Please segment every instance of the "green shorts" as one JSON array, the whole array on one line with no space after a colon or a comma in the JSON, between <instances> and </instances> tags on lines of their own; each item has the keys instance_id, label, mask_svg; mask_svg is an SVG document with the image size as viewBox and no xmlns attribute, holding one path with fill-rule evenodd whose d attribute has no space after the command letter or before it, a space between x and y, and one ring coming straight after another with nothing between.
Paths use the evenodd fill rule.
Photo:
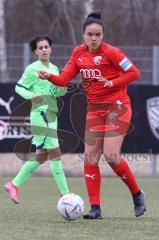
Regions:
<instances>
[{"instance_id":1,"label":"green shorts","mask_svg":"<svg viewBox=\"0 0 159 240\"><path fill-rule=\"evenodd\" d=\"M30 115L30 119L31 127L33 135L32 144L36 146L37 149L53 149L59 147L59 143L57 133L57 115L56 113L47 111L47 113L43 111L32 111Z\"/></svg>"}]
</instances>

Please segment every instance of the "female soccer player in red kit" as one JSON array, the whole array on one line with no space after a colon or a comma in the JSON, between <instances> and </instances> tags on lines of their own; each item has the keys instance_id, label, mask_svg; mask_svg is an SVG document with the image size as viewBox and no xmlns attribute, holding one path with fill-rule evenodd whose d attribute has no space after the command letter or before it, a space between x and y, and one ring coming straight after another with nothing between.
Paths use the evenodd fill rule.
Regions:
<instances>
[{"instance_id":1,"label":"female soccer player in red kit","mask_svg":"<svg viewBox=\"0 0 159 240\"><path fill-rule=\"evenodd\" d=\"M127 186L131 192L134 204L134 210L136 218L143 215L146 209L144 193L140 189L132 172L128 164L120 155L121 147L125 136L129 128L132 114L130 100L127 94L127 84L140 78L140 72L136 67L125 55L121 50L108 44L103 42L104 30L104 25L101 18L101 14L97 12L93 13L89 14L83 25L83 30L84 44L78 46L74 49L70 59L59 76L54 75L50 73L46 73L41 70L39 74L40 78L47 79L54 84L60 86L64 86L70 81L79 73L81 74L83 85L88 101L85 136L84 172L86 185L91 207L90 211L83 215L84 219L94 219L101 218L100 199L100 189L101 177L98 163L102 154L105 158L113 170L122 180Z\"/></svg>"}]
</instances>

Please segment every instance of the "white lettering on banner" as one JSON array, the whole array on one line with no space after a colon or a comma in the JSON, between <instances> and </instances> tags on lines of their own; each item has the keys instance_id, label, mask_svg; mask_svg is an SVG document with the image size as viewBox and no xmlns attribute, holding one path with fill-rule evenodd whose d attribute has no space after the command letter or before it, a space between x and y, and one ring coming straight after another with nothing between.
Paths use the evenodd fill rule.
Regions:
<instances>
[{"instance_id":1,"label":"white lettering on banner","mask_svg":"<svg viewBox=\"0 0 159 240\"><path fill-rule=\"evenodd\" d=\"M4 139L7 132L7 124L3 121L0 120L0 140Z\"/></svg>"},{"instance_id":2,"label":"white lettering on banner","mask_svg":"<svg viewBox=\"0 0 159 240\"><path fill-rule=\"evenodd\" d=\"M13 120L15 121L11 122L8 122L9 118L5 116L0 116L0 118L5 120L7 121L4 121L0 120L0 140L7 139L16 139L27 138L31 138L32 136L31 128L30 125L29 118L26 118L24 123L24 117L22 122L21 117L14 117ZM21 122L18 121L20 120Z\"/></svg>"},{"instance_id":3,"label":"white lettering on banner","mask_svg":"<svg viewBox=\"0 0 159 240\"><path fill-rule=\"evenodd\" d=\"M101 76L101 71L98 69L82 69L81 68L80 73L83 79L84 78L97 78Z\"/></svg>"},{"instance_id":4,"label":"white lettering on banner","mask_svg":"<svg viewBox=\"0 0 159 240\"><path fill-rule=\"evenodd\" d=\"M0 140L7 139L16 139L27 138L31 138L32 136L29 117L23 118L25 117L14 116L10 116L11 112L11 104L14 99L14 98L12 95L8 100L8 101L3 100L5 99L0 98L0 107L4 107L7 112L9 116L0 116Z\"/></svg>"}]
</instances>

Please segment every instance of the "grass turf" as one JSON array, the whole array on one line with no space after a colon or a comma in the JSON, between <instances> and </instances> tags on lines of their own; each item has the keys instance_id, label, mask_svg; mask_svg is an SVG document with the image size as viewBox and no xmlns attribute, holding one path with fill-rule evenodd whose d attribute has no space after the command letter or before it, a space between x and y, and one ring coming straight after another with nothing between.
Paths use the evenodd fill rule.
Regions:
<instances>
[{"instance_id":1,"label":"grass turf","mask_svg":"<svg viewBox=\"0 0 159 240\"><path fill-rule=\"evenodd\" d=\"M116 178L102 178L101 201L103 220L85 220L81 218L75 221L69 222L63 219L58 213L56 209L56 205L58 198L58 192L52 178L40 177L33 177L22 187L20 196L21 201L21 205L16 205L10 200L8 195L2 187L9 178L0 178L0 184L1 188L0 195L0 239L3 240L37 240L61 240L65 239L78 240L104 240L102 239L111 240L135 239L140 240L159 240L159 209L158 205L159 199L159 179L139 179L138 181L140 185L144 190L146 194L147 210L144 216L137 218L134 216L132 200L128 190L120 180ZM83 178L68 178L69 185L71 191L79 194L84 199L86 206L86 211L89 210L89 206L85 188Z\"/></svg>"}]
</instances>

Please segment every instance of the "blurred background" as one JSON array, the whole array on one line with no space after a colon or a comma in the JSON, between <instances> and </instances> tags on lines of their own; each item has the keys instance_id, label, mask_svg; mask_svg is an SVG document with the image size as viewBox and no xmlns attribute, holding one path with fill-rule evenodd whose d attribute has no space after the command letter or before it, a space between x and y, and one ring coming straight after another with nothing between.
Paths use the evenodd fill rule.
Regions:
<instances>
[{"instance_id":1,"label":"blurred background","mask_svg":"<svg viewBox=\"0 0 159 240\"><path fill-rule=\"evenodd\" d=\"M137 176L141 177L146 176L159 177L159 171L159 69L159 1L155 0L151 1L147 0L97 0L22 0L0 0L0 107L0 176L7 176L14 175L27 158L28 148L31 135L28 115L30 103L24 103L24 100L16 95L14 89L16 83L21 76L26 66L35 59L29 48L29 43L32 38L38 35L48 35L53 38L54 42L51 61L62 70L70 55L74 46L83 42L82 37L82 24L88 13L95 10L101 10L105 27L105 41L122 49L126 54L137 66L141 72L141 79L129 85L128 91L131 98L133 110L133 114L132 123L135 129L126 137L122 151ZM83 142L85 118L85 106L86 100L80 85L80 79L78 76L73 82L73 90L68 93L63 99L64 103L64 107L59 116L59 129L63 129L75 134L76 140L72 149L67 144L62 146L64 166L67 176L81 176L83 173ZM47 175L49 170L46 162L36 175ZM101 172L105 177L114 175L109 167L104 167ZM74 116L76 125L80 132L75 130L71 120ZM106 163L101 159L101 166Z\"/></svg>"}]
</instances>

